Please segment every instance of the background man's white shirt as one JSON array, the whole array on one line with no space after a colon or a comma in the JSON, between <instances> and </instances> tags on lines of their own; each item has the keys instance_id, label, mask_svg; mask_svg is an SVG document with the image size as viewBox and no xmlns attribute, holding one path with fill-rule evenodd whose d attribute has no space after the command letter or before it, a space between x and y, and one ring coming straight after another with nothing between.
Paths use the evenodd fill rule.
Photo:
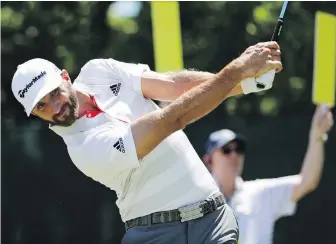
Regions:
<instances>
[{"instance_id":1,"label":"background man's white shirt","mask_svg":"<svg viewBox=\"0 0 336 244\"><path fill-rule=\"evenodd\" d=\"M173 209L208 198L212 194L219 192L218 187L183 132L179 131L168 137L140 162L137 157L136 150L130 126L131 122L145 114L160 108L152 101L144 98L141 92L141 75L144 71L149 70L149 66L138 64L129 64L110 59L94 59L83 66L79 75L74 82L74 86L78 89L84 91L93 96L99 108L105 112L90 118L85 117L80 118L70 127L63 127L55 126L50 128L64 139L70 156L74 164L85 174L95 180L116 191L118 198L117 202L123 222L125 221L159 211L164 211Z\"/></svg>"},{"instance_id":2,"label":"background man's white shirt","mask_svg":"<svg viewBox=\"0 0 336 244\"><path fill-rule=\"evenodd\" d=\"M232 198L228 202L234 211L238 220L239 230L239 244L271 244L273 239L273 231L275 222L281 217L293 215L296 209L296 203L291 200L292 191L294 186L300 179L300 175L292 175L294 176L289 176L270 179L260 179L244 182L241 178L237 178L236 183L236 190Z\"/></svg>"}]
</instances>

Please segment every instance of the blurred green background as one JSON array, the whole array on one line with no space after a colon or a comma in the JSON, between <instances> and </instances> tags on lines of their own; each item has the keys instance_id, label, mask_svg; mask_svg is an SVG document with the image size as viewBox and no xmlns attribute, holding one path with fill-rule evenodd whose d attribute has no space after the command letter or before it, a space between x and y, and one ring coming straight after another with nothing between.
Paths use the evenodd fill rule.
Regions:
<instances>
[{"instance_id":1,"label":"blurred green background","mask_svg":"<svg viewBox=\"0 0 336 244\"><path fill-rule=\"evenodd\" d=\"M43 243L47 244L84 243L120 243L124 230L115 202L115 193L82 174L71 162L62 139L49 130L47 124L36 119L28 119L21 106L11 93L11 80L18 64L36 57L48 59L61 68L66 68L74 79L84 64L90 59L111 57L126 62L146 63L154 70L154 62L150 2L131 2L125 3L107 2L1 2L1 66L2 178L2 243L9 244ZM306 147L311 118L315 107L311 101L314 49L314 29L315 13L319 10L336 15L336 2L291 2L287 10L280 41L283 57L284 71L277 75L272 91L228 99L207 117L187 127L185 132L201 157L207 135L214 130L225 128L233 129L246 135L249 142L243 178L250 179L283 176L299 172ZM185 68L216 72L241 53L250 45L270 39L283 2L180 2L180 9L184 60ZM322 179L319 188L300 202L296 216L282 219L277 222L274 238L274 244L336 243L335 231L336 209L335 177L336 173L336 130L332 129L326 149L326 160Z\"/></svg>"}]
</instances>

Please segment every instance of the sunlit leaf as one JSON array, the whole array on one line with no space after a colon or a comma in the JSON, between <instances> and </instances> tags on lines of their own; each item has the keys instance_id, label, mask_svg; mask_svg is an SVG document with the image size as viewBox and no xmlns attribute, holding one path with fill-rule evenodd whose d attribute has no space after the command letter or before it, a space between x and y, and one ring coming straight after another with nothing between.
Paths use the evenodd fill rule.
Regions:
<instances>
[{"instance_id":1,"label":"sunlit leaf","mask_svg":"<svg viewBox=\"0 0 336 244\"><path fill-rule=\"evenodd\" d=\"M272 97L263 97L260 104L260 110L262 114L267 115L276 115L277 113L277 103L276 98Z\"/></svg>"},{"instance_id":2,"label":"sunlit leaf","mask_svg":"<svg viewBox=\"0 0 336 244\"><path fill-rule=\"evenodd\" d=\"M256 26L252 23L248 23L246 27L246 31L251 35L256 35L257 31L257 30Z\"/></svg>"},{"instance_id":3,"label":"sunlit leaf","mask_svg":"<svg viewBox=\"0 0 336 244\"><path fill-rule=\"evenodd\" d=\"M24 18L23 14L14 11L9 7L5 7L1 8L1 26L2 28L5 27L16 29L20 28L23 22Z\"/></svg>"}]
</instances>

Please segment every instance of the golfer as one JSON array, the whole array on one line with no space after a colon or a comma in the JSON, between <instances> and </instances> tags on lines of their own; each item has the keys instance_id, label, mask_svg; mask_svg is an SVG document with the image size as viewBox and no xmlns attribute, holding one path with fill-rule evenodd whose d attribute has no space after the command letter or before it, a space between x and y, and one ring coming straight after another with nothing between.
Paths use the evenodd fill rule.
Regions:
<instances>
[{"instance_id":1,"label":"golfer","mask_svg":"<svg viewBox=\"0 0 336 244\"><path fill-rule=\"evenodd\" d=\"M275 222L281 217L293 215L295 212L297 202L309 193L316 189L319 183L323 166L324 158L324 145L327 138L326 134L331 128L333 124L333 119L329 108L325 105L321 105L317 107L313 118L309 135L308 148L305 155L300 173L296 175L281 177L270 179L260 179L248 181L244 181L240 176L242 172L246 149L246 140L243 135L239 134L227 129L214 132L210 135L207 143L204 161L226 198L227 202L232 208L237 217L240 231L240 244L270 244L273 240L273 230Z\"/></svg>"},{"instance_id":2,"label":"golfer","mask_svg":"<svg viewBox=\"0 0 336 244\"><path fill-rule=\"evenodd\" d=\"M126 244L167 243L181 244L186 243L237 243L239 233L235 217L230 207L225 204L225 200L218 187L185 135L182 131L188 124L201 118L210 112L229 96L259 91L255 85L255 78L276 71L281 71L280 48L276 42L264 42L250 47L241 55L217 74L187 71L164 74L152 72L147 65L125 63L110 59L95 59L85 63L73 84L66 70L60 70L51 62L41 59L33 59L19 65L12 81L12 91L17 100L23 105L27 116L32 114L48 122L51 130L63 138L70 157L78 169L92 179L105 185L117 193L117 205L127 230L122 242ZM151 99L174 101L168 106L160 110ZM268 89L272 86L273 78L264 79Z\"/></svg>"}]
</instances>

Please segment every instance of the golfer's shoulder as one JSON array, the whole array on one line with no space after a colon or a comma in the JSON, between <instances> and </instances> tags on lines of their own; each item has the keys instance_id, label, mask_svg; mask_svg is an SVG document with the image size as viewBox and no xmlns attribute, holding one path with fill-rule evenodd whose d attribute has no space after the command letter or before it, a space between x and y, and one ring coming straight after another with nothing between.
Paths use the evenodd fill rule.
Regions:
<instances>
[{"instance_id":1,"label":"golfer's shoulder","mask_svg":"<svg viewBox=\"0 0 336 244\"><path fill-rule=\"evenodd\" d=\"M111 59L98 58L100 59L94 59L90 60L83 65L75 81L75 83L79 83L87 85L108 85L119 80L118 73L118 61L115 60L110 58Z\"/></svg>"},{"instance_id":2,"label":"golfer's shoulder","mask_svg":"<svg viewBox=\"0 0 336 244\"><path fill-rule=\"evenodd\" d=\"M114 72L114 74L119 67L121 62L111 58L105 59L107 58L96 58L98 59L93 59L86 62L82 67L80 71L80 74L83 74L91 76L93 75L97 75L99 76L101 74ZM98 72L100 73L95 73Z\"/></svg>"}]
</instances>

